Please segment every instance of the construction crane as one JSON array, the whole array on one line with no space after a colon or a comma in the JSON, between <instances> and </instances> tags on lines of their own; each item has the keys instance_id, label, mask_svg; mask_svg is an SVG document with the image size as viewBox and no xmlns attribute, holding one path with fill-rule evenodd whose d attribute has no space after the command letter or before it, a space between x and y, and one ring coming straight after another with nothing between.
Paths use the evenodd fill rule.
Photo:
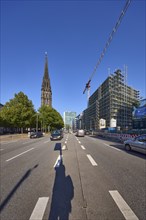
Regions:
<instances>
[{"instance_id":1,"label":"construction crane","mask_svg":"<svg viewBox=\"0 0 146 220\"><path fill-rule=\"evenodd\" d=\"M90 84L93 77L95 73L103 58L107 49L109 46L113 38L113 37L117 30L127 10L132 0L127 0L123 9L121 12L121 13L111 33L110 34L108 39L102 52L101 53L101 54L98 60L96 65L95 66L93 71L87 83L86 84L85 88L83 92L84 95L87 89L87 101L89 100L90 94Z\"/></svg>"}]
</instances>

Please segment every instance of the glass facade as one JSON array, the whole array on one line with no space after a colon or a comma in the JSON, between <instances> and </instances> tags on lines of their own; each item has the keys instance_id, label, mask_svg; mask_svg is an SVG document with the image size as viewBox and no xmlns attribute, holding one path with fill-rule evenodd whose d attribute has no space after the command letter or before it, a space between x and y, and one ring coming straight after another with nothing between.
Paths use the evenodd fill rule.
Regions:
<instances>
[{"instance_id":1,"label":"glass facade","mask_svg":"<svg viewBox=\"0 0 146 220\"><path fill-rule=\"evenodd\" d=\"M72 127L73 119L77 118L76 117L76 112L75 112L67 111L69 112L64 112L64 118L63 116L65 126L68 125L69 125L71 129Z\"/></svg>"}]
</instances>

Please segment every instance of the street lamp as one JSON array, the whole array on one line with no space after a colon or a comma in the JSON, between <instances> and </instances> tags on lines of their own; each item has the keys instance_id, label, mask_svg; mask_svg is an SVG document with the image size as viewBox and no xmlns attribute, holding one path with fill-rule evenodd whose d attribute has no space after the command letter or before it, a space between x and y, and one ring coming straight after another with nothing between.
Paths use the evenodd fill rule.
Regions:
<instances>
[{"instance_id":1,"label":"street lamp","mask_svg":"<svg viewBox=\"0 0 146 220\"><path fill-rule=\"evenodd\" d=\"M37 111L36 117L37 115L36 122L36 132L38 132L38 119L39 113Z\"/></svg>"}]
</instances>

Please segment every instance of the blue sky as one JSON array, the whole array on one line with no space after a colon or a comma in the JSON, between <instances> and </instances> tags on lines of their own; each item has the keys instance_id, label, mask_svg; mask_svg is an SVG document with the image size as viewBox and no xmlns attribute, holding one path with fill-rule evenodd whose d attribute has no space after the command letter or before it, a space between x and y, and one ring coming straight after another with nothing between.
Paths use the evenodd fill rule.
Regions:
<instances>
[{"instance_id":1,"label":"blue sky","mask_svg":"<svg viewBox=\"0 0 146 220\"><path fill-rule=\"evenodd\" d=\"M126 1L122 0L108 0L68 1L56 1L26 0L12 1L2 0L1 3L1 103L3 104L13 98L15 93L24 92L33 103L36 110L41 106L41 85L44 72L45 53L47 50L48 56L48 62L52 91L53 107L62 115L64 111L74 111L78 114L82 112L87 106L87 94L83 95L83 91L96 64L108 38L124 6ZM108 49L91 82L90 96L108 76L109 73L113 73L117 69L124 70L124 65L127 65L127 84L140 91L141 97L146 97L145 54L145 33L146 21L145 12L145 0L132 0L132 1Z\"/></svg>"}]
</instances>

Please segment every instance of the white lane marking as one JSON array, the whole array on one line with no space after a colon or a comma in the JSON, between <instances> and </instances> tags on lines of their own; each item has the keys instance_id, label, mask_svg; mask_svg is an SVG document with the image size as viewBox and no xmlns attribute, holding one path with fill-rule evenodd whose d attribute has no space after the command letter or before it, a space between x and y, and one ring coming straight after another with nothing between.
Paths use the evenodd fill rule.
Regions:
<instances>
[{"instance_id":1,"label":"white lane marking","mask_svg":"<svg viewBox=\"0 0 146 220\"><path fill-rule=\"evenodd\" d=\"M85 149L85 148L82 144L81 147L84 151Z\"/></svg>"},{"instance_id":2,"label":"white lane marking","mask_svg":"<svg viewBox=\"0 0 146 220\"><path fill-rule=\"evenodd\" d=\"M104 145L110 148L114 149L118 151L122 151L121 150L111 146L105 143L103 143Z\"/></svg>"},{"instance_id":3,"label":"white lane marking","mask_svg":"<svg viewBox=\"0 0 146 220\"><path fill-rule=\"evenodd\" d=\"M79 144L82 144L80 143L82 142L78 141Z\"/></svg>"},{"instance_id":4,"label":"white lane marking","mask_svg":"<svg viewBox=\"0 0 146 220\"><path fill-rule=\"evenodd\" d=\"M32 148L19 154L5 161L7 162L16 158L34 149L35 148Z\"/></svg>"},{"instance_id":5,"label":"white lane marking","mask_svg":"<svg viewBox=\"0 0 146 220\"><path fill-rule=\"evenodd\" d=\"M110 194L114 200L120 210L124 216L126 220L138 220L138 218L131 209L128 205L124 200L117 190L112 190L114 191L109 191Z\"/></svg>"},{"instance_id":6,"label":"white lane marking","mask_svg":"<svg viewBox=\"0 0 146 220\"><path fill-rule=\"evenodd\" d=\"M93 159L91 155L87 155L88 158L93 166L97 166L97 164L94 159Z\"/></svg>"},{"instance_id":7,"label":"white lane marking","mask_svg":"<svg viewBox=\"0 0 146 220\"><path fill-rule=\"evenodd\" d=\"M67 141L65 141L65 144L67 144Z\"/></svg>"},{"instance_id":8,"label":"white lane marking","mask_svg":"<svg viewBox=\"0 0 146 220\"><path fill-rule=\"evenodd\" d=\"M18 142L18 140L15 140L11 141L6 141L0 143L2 144L8 144L16 142Z\"/></svg>"},{"instance_id":9,"label":"white lane marking","mask_svg":"<svg viewBox=\"0 0 146 220\"><path fill-rule=\"evenodd\" d=\"M62 150L65 150L66 149L66 145L63 145Z\"/></svg>"},{"instance_id":10,"label":"white lane marking","mask_svg":"<svg viewBox=\"0 0 146 220\"><path fill-rule=\"evenodd\" d=\"M33 141L31 140L29 141L25 141L27 142L21 143L24 144L31 143Z\"/></svg>"},{"instance_id":11,"label":"white lane marking","mask_svg":"<svg viewBox=\"0 0 146 220\"><path fill-rule=\"evenodd\" d=\"M49 140L47 141L43 142L46 143L50 142L50 140Z\"/></svg>"},{"instance_id":12,"label":"white lane marking","mask_svg":"<svg viewBox=\"0 0 146 220\"><path fill-rule=\"evenodd\" d=\"M5 149L0 149L0 151L3 151Z\"/></svg>"},{"instance_id":13,"label":"white lane marking","mask_svg":"<svg viewBox=\"0 0 146 220\"><path fill-rule=\"evenodd\" d=\"M62 155L59 155L54 165L54 169L56 167L59 167L62 160Z\"/></svg>"},{"instance_id":14,"label":"white lane marking","mask_svg":"<svg viewBox=\"0 0 146 220\"><path fill-rule=\"evenodd\" d=\"M29 220L42 220L43 218L44 213L48 202L49 201L49 197L41 197L43 198L39 198L31 215Z\"/></svg>"}]
</instances>

